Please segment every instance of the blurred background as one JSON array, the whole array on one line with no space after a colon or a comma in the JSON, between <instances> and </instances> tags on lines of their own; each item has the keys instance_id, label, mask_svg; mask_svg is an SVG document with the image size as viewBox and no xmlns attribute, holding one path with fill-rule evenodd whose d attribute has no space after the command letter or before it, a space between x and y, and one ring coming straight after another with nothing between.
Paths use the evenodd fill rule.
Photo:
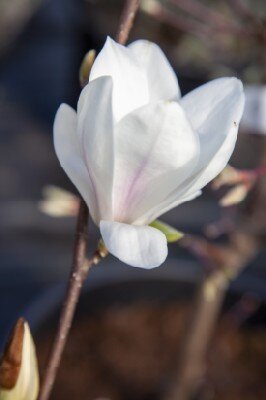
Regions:
<instances>
[{"instance_id":1,"label":"blurred background","mask_svg":"<svg viewBox=\"0 0 266 400\"><path fill-rule=\"evenodd\" d=\"M54 152L52 135L54 114L62 101L75 108L79 94L79 67L85 53L90 49L101 50L107 35L114 37L116 31L123 2L118 0L0 0L0 347L14 321L22 314L28 316L34 326L44 319L50 307L60 299L69 273L75 225L75 218L52 218L42 213L38 207L45 186L53 184L75 193L76 191L60 167ZM129 41L142 38L156 42L163 49L178 74L182 95L210 79L222 76L237 76L245 83L248 96L247 107L236 149L231 164L240 168L252 168L258 165L261 154L265 149L266 117L266 36L265 32L266 4L264 0L247 1L243 0L194 1L190 0L143 0ZM177 245L172 243L169 247L169 258L160 269L148 272L121 265L111 257L92 271L89 285L143 278L166 279L179 279L191 282L196 281L202 272L202 267L191 254ZM165 215L162 219L186 233L204 234L204 227L219 219L224 212L217 203L218 195L207 188L199 199L181 206ZM266 302L266 253L262 250L232 285L233 290L252 293L262 302ZM90 253L95 247L100 233L90 222ZM262 215L262 235L265 235L265 214ZM264 316L260 314L259 319L265 322Z\"/></svg>"}]
</instances>

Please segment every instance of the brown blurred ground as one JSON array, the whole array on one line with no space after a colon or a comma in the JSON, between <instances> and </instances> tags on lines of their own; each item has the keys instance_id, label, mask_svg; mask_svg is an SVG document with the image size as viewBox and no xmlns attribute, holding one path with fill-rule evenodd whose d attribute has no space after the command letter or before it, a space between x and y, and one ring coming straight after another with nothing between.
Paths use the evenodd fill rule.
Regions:
<instances>
[{"instance_id":1,"label":"brown blurred ground","mask_svg":"<svg viewBox=\"0 0 266 400\"><path fill-rule=\"evenodd\" d=\"M102 6L103 2L88 2L72 0L56 0L43 2L33 14L1 55L0 72L0 258L0 297L1 321L0 344L16 318L36 299L49 288L67 279L71 257L73 234L75 222L73 218L56 220L43 215L38 211L37 202L42 197L42 187L47 184L55 184L76 191L61 169L54 153L52 138L52 123L57 107L63 101L75 106L79 91L78 76L78 67L84 53L91 47L99 49L105 40L106 35L115 31L117 24L121 1L109 3ZM207 191L204 196L190 203L183 205L167 214L163 219L186 232L200 233L204 225L218 218L221 212L214 196ZM138 18L131 39L142 37L158 42L168 52L174 66L179 66L179 60L176 52L171 50L182 35L142 15ZM237 166L248 167L256 164L260 148L259 140L254 136L240 136L234 158ZM264 253L243 275L245 286L261 293L265 293L265 257ZM181 270L189 259L192 263L191 276L200 271L200 266L183 250L172 244L169 248L169 258L163 270ZM179 80L184 93L203 82L208 76L205 70L196 75L194 65L189 70L184 66ZM93 249L99 234L95 227L91 226L90 242ZM121 267L125 276L130 273L129 267ZM142 271L135 270L134 273L141 276ZM95 271L95 276L105 269Z\"/></svg>"},{"instance_id":2,"label":"brown blurred ground","mask_svg":"<svg viewBox=\"0 0 266 400\"><path fill-rule=\"evenodd\" d=\"M89 400L104 398L115 400L137 400L160 399L167 387L170 378L175 370L189 307L184 303L170 302L163 304L144 302L139 301L135 304L110 307L106 310L77 320L72 330L72 334L59 373L52 399L64 399L85 398ZM206 382L202 382L201 400L255 400L264 400L266 391L265 375L266 371L265 361L266 357L266 330L261 328L239 330L233 325L227 325L221 320L208 355L207 377ZM40 365L44 367L48 349L51 343L51 333L49 330L46 334L40 335L38 342L38 351L40 358Z\"/></svg>"}]
</instances>

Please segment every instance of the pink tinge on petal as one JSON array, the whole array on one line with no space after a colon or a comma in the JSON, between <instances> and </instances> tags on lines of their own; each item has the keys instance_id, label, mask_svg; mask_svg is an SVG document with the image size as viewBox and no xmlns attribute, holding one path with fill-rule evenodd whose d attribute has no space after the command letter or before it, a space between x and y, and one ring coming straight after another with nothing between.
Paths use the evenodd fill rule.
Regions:
<instances>
[{"instance_id":1,"label":"pink tinge on petal","mask_svg":"<svg viewBox=\"0 0 266 400\"><path fill-rule=\"evenodd\" d=\"M121 120L115 128L115 167L113 193L114 214L113 219L121 222L132 223L152 208L162 201L186 179L194 168L198 158L199 145L197 137L191 128L181 107L175 102L162 101L158 103L142 107Z\"/></svg>"}]
</instances>

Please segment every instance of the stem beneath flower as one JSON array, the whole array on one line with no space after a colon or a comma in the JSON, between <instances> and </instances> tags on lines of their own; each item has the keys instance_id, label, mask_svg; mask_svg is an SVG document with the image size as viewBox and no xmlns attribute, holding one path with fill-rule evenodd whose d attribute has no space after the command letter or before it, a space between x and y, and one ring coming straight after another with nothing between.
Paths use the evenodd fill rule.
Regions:
<instances>
[{"instance_id":1,"label":"stem beneath flower","mask_svg":"<svg viewBox=\"0 0 266 400\"><path fill-rule=\"evenodd\" d=\"M85 260L87 244L88 210L86 203L81 199L76 229L76 237L73 254L73 261L67 290L61 312L59 323L50 354L46 371L43 380L39 395L39 400L48 400L52 391L64 349L66 344L76 308L81 292L84 283L92 266L99 263L103 255L96 251L93 257L87 261ZM116 36L117 40L120 44L124 44L127 40L130 31L133 25L134 19L139 7L140 0L127 0L122 13L120 25Z\"/></svg>"},{"instance_id":2,"label":"stem beneath flower","mask_svg":"<svg viewBox=\"0 0 266 400\"><path fill-rule=\"evenodd\" d=\"M72 323L74 314L83 284L87 276L91 266L99 262L100 257L97 253L85 264L85 260L87 241L88 209L85 202L82 199L80 205L76 229L76 235L73 254L73 261L67 290L61 313L57 332L53 343L44 377L39 396L39 400L44 400L48 399L52 390L60 363L62 355Z\"/></svg>"}]
</instances>

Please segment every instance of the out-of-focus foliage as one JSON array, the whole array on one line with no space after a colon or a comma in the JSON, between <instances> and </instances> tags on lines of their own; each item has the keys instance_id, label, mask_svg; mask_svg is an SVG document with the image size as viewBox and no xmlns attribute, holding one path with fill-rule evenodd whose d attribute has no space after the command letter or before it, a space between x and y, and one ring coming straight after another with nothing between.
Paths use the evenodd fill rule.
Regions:
<instances>
[{"instance_id":1,"label":"out-of-focus foliage","mask_svg":"<svg viewBox=\"0 0 266 400\"><path fill-rule=\"evenodd\" d=\"M13 42L26 24L36 9L39 4L40 4L41 0L0 0L0 54Z\"/></svg>"},{"instance_id":2,"label":"out-of-focus foliage","mask_svg":"<svg viewBox=\"0 0 266 400\"><path fill-rule=\"evenodd\" d=\"M262 61L262 55L265 49L266 2L262 0L247 1L243 0L236 1L232 0L223 1L183 0L142 0L142 11L155 20L162 26L162 31L170 28L176 32L176 40L173 39L173 33L167 37L171 38L172 56L176 61L178 68L187 72L201 76L216 77L238 73L246 83L259 83L265 79L265 73Z\"/></svg>"},{"instance_id":3,"label":"out-of-focus foliage","mask_svg":"<svg viewBox=\"0 0 266 400\"><path fill-rule=\"evenodd\" d=\"M38 205L41 212L45 213L51 217L65 217L76 216L78 212L79 202L78 197L71 193L59 187L53 185L49 185L44 187L43 192L43 200L40 201Z\"/></svg>"},{"instance_id":4,"label":"out-of-focus foliage","mask_svg":"<svg viewBox=\"0 0 266 400\"><path fill-rule=\"evenodd\" d=\"M88 82L90 72L94 61L96 56L96 51L92 49L93 50L89 50L83 59L83 60L80 67L79 74L80 83L83 88Z\"/></svg>"}]
</instances>

